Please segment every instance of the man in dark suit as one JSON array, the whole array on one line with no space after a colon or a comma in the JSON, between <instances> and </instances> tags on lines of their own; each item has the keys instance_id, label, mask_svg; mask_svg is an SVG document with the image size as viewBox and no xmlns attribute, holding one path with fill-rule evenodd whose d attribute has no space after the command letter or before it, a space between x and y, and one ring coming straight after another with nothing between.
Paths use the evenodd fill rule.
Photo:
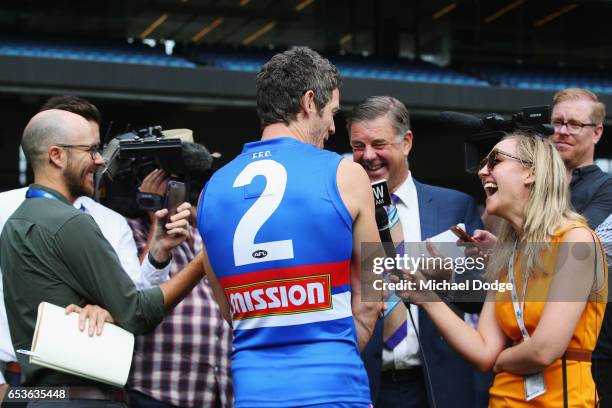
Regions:
<instances>
[{"instance_id":1,"label":"man in dark suit","mask_svg":"<svg viewBox=\"0 0 612 408\"><path fill-rule=\"evenodd\" d=\"M371 181L386 179L398 213L405 242L419 242L443 232L458 223L464 223L469 234L482 225L474 200L466 194L453 190L427 185L414 180L409 169L407 158L412 146L413 135L410 129L409 114L405 106L396 98L386 97L370 97L355 107L347 122L354 159L364 167ZM425 313L420 313L417 306L410 304L410 312L418 329L422 346L420 347L407 309L401 304L400 316L408 321L403 325L408 329L398 338L383 340L383 326L389 322L379 321L373 336L362 355L369 376L372 398L377 408L420 407L435 406L439 408L450 407L472 407L486 406L488 395L487 377L475 371L444 342ZM457 304L471 312L475 312L473 304Z\"/></svg>"}]
</instances>

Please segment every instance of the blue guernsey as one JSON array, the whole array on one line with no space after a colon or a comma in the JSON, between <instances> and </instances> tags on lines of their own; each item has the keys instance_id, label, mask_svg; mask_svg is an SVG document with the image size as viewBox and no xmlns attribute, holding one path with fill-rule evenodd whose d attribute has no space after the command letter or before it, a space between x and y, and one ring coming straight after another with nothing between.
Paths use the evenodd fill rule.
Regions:
<instances>
[{"instance_id":1,"label":"blue guernsey","mask_svg":"<svg viewBox=\"0 0 612 408\"><path fill-rule=\"evenodd\" d=\"M286 407L309 406L370 407L368 380L358 350L351 308L350 262L352 251L352 219L339 194L336 179L341 156L289 138L278 138L245 145L240 155L215 173L203 192L198 210L198 225L212 265L230 305L234 331L232 365L236 407Z\"/></svg>"}]
</instances>

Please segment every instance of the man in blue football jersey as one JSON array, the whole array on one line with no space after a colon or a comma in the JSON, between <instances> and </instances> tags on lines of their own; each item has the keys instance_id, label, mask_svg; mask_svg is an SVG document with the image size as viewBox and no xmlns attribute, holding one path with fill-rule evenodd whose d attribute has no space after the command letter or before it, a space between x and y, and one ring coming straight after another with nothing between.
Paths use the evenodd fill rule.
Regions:
<instances>
[{"instance_id":1,"label":"man in blue football jersey","mask_svg":"<svg viewBox=\"0 0 612 408\"><path fill-rule=\"evenodd\" d=\"M322 148L325 141L335 132L334 115L339 109L340 74L334 65L307 47L297 47L275 56L263 66L257 77L257 108L263 130L261 142L247 143L239 156L215 173L203 191L198 211L198 225L204 242L205 264L209 279L224 314L234 327L232 366L236 407L277 407L281 406L338 407L369 407L370 403L368 380L359 353L368 341L382 307L382 302L362 302L361 242L380 242L374 216L374 203L366 172L357 164Z\"/></svg>"}]
</instances>

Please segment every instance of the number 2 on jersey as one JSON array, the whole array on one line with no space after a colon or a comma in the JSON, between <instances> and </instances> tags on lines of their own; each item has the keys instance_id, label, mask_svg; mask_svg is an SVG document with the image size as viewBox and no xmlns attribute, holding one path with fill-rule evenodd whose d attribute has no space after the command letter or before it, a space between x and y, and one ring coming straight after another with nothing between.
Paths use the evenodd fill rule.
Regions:
<instances>
[{"instance_id":1,"label":"number 2 on jersey","mask_svg":"<svg viewBox=\"0 0 612 408\"><path fill-rule=\"evenodd\" d=\"M233 188L242 187L250 184L256 176L263 176L266 180L266 186L261 195L247 211L240 220L234 234L233 249L235 265L240 266L254 263L295 258L294 257L292 240L285 240L255 243L255 237L263 225L277 209L281 202L286 188L287 174L285 167L276 161L267 159L253 162L247 165L239 174L233 184Z\"/></svg>"}]
</instances>

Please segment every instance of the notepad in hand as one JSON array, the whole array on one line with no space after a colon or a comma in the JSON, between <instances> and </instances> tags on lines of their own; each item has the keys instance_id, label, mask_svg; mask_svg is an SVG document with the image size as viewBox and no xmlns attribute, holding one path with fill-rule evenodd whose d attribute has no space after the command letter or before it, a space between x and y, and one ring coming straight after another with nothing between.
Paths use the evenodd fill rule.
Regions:
<instances>
[{"instance_id":1,"label":"notepad in hand","mask_svg":"<svg viewBox=\"0 0 612 408\"><path fill-rule=\"evenodd\" d=\"M65 314L64 308L45 302L41 302L38 309L37 321L32 343L32 349L30 355L30 363L42 366L118 387L124 387L129 374L132 359L135 335L111 323L105 323L102 335L89 337L86 330L81 332L78 327L78 313Z\"/></svg>"}]
</instances>

